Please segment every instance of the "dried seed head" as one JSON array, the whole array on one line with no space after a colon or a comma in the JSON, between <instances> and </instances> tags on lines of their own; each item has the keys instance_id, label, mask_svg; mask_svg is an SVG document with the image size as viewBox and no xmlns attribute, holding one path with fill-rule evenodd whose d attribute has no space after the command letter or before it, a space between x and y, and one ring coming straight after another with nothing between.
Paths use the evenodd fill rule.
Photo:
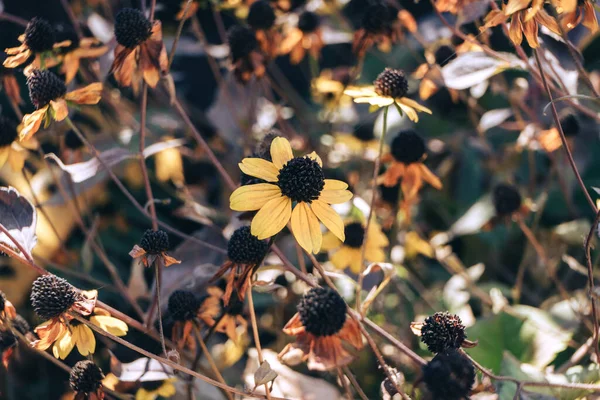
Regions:
<instances>
[{"instance_id":1,"label":"dried seed head","mask_svg":"<svg viewBox=\"0 0 600 400\"><path fill-rule=\"evenodd\" d=\"M317 336L328 336L336 334L341 330L346 320L346 303L337 292L328 287L317 287L309 290L303 297L297 307L301 321L307 332Z\"/></svg>"},{"instance_id":2,"label":"dried seed head","mask_svg":"<svg viewBox=\"0 0 600 400\"><path fill-rule=\"evenodd\" d=\"M375 91L378 95L393 98L400 98L405 96L408 90L408 82L403 71L396 69L387 68L382 72L380 73L374 83Z\"/></svg>"},{"instance_id":3,"label":"dried seed head","mask_svg":"<svg viewBox=\"0 0 600 400\"><path fill-rule=\"evenodd\" d=\"M28 22L25 32L25 43L29 49L36 53L40 53L52 50L56 39L56 32L49 22L44 19L38 17L34 17Z\"/></svg>"},{"instance_id":4,"label":"dried seed head","mask_svg":"<svg viewBox=\"0 0 600 400\"><path fill-rule=\"evenodd\" d=\"M168 310L172 318L177 321L186 321L191 320L195 317L201 303L194 293L186 290L175 290L170 296L168 302Z\"/></svg>"},{"instance_id":5,"label":"dried seed head","mask_svg":"<svg viewBox=\"0 0 600 400\"><path fill-rule=\"evenodd\" d=\"M129 8L124 8L116 15L115 22L115 36L118 43L127 48L132 49L144 42L151 36L152 24L140 10Z\"/></svg>"},{"instance_id":6,"label":"dried seed head","mask_svg":"<svg viewBox=\"0 0 600 400\"><path fill-rule=\"evenodd\" d=\"M360 222L354 222L347 224L344 228L345 238L344 245L354 248L361 248L364 241L365 229Z\"/></svg>"},{"instance_id":7,"label":"dried seed head","mask_svg":"<svg viewBox=\"0 0 600 400\"><path fill-rule=\"evenodd\" d=\"M443 45L438 47L434 54L435 60L438 65L443 67L444 66L457 57L455 50L451 47L447 45Z\"/></svg>"},{"instance_id":8,"label":"dried seed head","mask_svg":"<svg viewBox=\"0 0 600 400\"><path fill-rule=\"evenodd\" d=\"M496 186L493 191L493 203L498 216L507 216L519 210L522 201L520 193L514 185L502 183Z\"/></svg>"},{"instance_id":9,"label":"dried seed head","mask_svg":"<svg viewBox=\"0 0 600 400\"><path fill-rule=\"evenodd\" d=\"M228 244L228 258L235 263L242 264L256 265L262 261L268 249L268 243L251 234L250 227L244 226L233 232Z\"/></svg>"},{"instance_id":10,"label":"dried seed head","mask_svg":"<svg viewBox=\"0 0 600 400\"><path fill-rule=\"evenodd\" d=\"M297 23L298 28L304 33L313 33L319 28L320 24L320 17L316 13L308 11L304 11L299 17L298 24Z\"/></svg>"},{"instance_id":11,"label":"dried seed head","mask_svg":"<svg viewBox=\"0 0 600 400\"><path fill-rule=\"evenodd\" d=\"M72 150L76 150L82 147L83 147L83 143L79 137L73 130L70 130L66 132L65 137L65 146L68 148Z\"/></svg>"},{"instance_id":12,"label":"dried seed head","mask_svg":"<svg viewBox=\"0 0 600 400\"><path fill-rule=\"evenodd\" d=\"M228 40L233 64L240 59L247 57L252 52L258 49L258 42L253 31L249 28L238 25L233 25L228 32Z\"/></svg>"},{"instance_id":13,"label":"dried seed head","mask_svg":"<svg viewBox=\"0 0 600 400\"><path fill-rule=\"evenodd\" d=\"M446 353L439 353L428 363L423 368L423 379L433 399L456 400L468 399L471 388L475 380L475 370L470 360L463 356L457 350L452 350Z\"/></svg>"},{"instance_id":14,"label":"dried seed head","mask_svg":"<svg viewBox=\"0 0 600 400\"><path fill-rule=\"evenodd\" d=\"M248 25L252 28L256 30L267 30L273 27L276 18L275 13L268 1L264 0L259 0L252 3L249 9L247 20Z\"/></svg>"},{"instance_id":15,"label":"dried seed head","mask_svg":"<svg viewBox=\"0 0 600 400\"><path fill-rule=\"evenodd\" d=\"M579 133L580 129L580 125L578 120L576 116L572 113L564 116L560 121L561 126L564 133L566 137L571 137L575 136Z\"/></svg>"},{"instance_id":16,"label":"dried seed head","mask_svg":"<svg viewBox=\"0 0 600 400\"><path fill-rule=\"evenodd\" d=\"M149 254L154 255L158 255L168 250L169 248L169 241L168 234L164 231L160 230L154 231L151 229L147 229L143 235L140 241L140 246Z\"/></svg>"},{"instance_id":17,"label":"dried seed head","mask_svg":"<svg viewBox=\"0 0 600 400\"><path fill-rule=\"evenodd\" d=\"M458 349L466 338L465 327L458 316L450 314L447 312L438 312L426 318L421 329L421 341L426 344L429 350L434 353L444 352L449 349Z\"/></svg>"},{"instance_id":18,"label":"dried seed head","mask_svg":"<svg viewBox=\"0 0 600 400\"><path fill-rule=\"evenodd\" d=\"M63 278L48 274L38 277L33 283L30 298L34 311L41 319L46 320L55 318L68 311L71 306L77 301L79 296L77 290Z\"/></svg>"},{"instance_id":19,"label":"dried seed head","mask_svg":"<svg viewBox=\"0 0 600 400\"><path fill-rule=\"evenodd\" d=\"M390 150L392 155L396 161L406 164L422 161L426 148L423 138L416 132L412 130L405 130L400 132L392 141Z\"/></svg>"},{"instance_id":20,"label":"dried seed head","mask_svg":"<svg viewBox=\"0 0 600 400\"><path fill-rule=\"evenodd\" d=\"M67 90L65 83L54 73L48 70L33 70L29 77L27 79L27 84L29 91L30 100L35 107L39 109L47 105L52 101L56 100L64 96Z\"/></svg>"},{"instance_id":21,"label":"dried seed head","mask_svg":"<svg viewBox=\"0 0 600 400\"><path fill-rule=\"evenodd\" d=\"M298 202L311 202L319 197L324 187L324 176L322 167L314 160L306 156L293 158L282 167L278 176L278 184L282 192L282 194Z\"/></svg>"},{"instance_id":22,"label":"dried seed head","mask_svg":"<svg viewBox=\"0 0 600 400\"><path fill-rule=\"evenodd\" d=\"M12 144L14 140L16 140L18 136L17 125L13 120L2 115L0 115L0 147L8 146L8 145ZM4 307L0 307L1 310Z\"/></svg>"},{"instance_id":23,"label":"dried seed head","mask_svg":"<svg viewBox=\"0 0 600 400\"><path fill-rule=\"evenodd\" d=\"M71 371L69 381L71 389L78 394L89 394L96 393L102 385L102 379L105 377L102 371L93 361L87 360L80 361L75 364Z\"/></svg>"}]
</instances>

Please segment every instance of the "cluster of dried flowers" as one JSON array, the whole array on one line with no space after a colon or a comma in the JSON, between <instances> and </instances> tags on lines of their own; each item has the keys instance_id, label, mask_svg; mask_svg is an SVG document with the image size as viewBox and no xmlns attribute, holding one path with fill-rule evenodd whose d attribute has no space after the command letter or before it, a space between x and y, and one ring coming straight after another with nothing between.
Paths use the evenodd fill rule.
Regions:
<instances>
[{"instance_id":1,"label":"cluster of dried flowers","mask_svg":"<svg viewBox=\"0 0 600 400\"><path fill-rule=\"evenodd\" d=\"M433 111L423 104L445 86L442 70L455 57L491 49L471 35L462 35L459 45L450 41L425 49L425 60L410 76L398 68L384 68L370 86L359 83L363 62L371 51L389 52L410 36L422 41L416 19L394 1L365 1L352 34L351 47L358 63L353 69L319 70L331 16L339 16L341 4L322 2L314 6L292 1L244 1L220 3L219 9L233 9L240 22L229 28L225 39L229 49L229 67L238 83L268 82L275 58L286 57L291 65L310 64L313 101L323 105L322 122L332 125L339 110L363 104L382 115L379 138L369 129L357 128L352 135L337 134L335 142L363 160L375 160L372 182L331 179L324 160L296 135L272 133L262 138L256 151L240 160L241 183L230 192L229 209L240 213L231 218L235 227L226 248L227 257L203 291L175 290L170 294L166 308L167 336L174 349L192 354L205 345L202 333L222 332L235 345L243 341L249 328L246 301L264 261L271 255L276 239L289 231L301 257L319 255L328 268L345 271L361 285L368 264L390 261L390 226L410 227L426 185L442 191L443 181L426 164L430 145L417 129L420 117ZM36 136L56 123L66 122L79 145L88 141L70 118L84 105L99 105L103 98L116 96L108 84L80 73L83 64L99 60L112 46L89 35L61 41L53 25L37 16L28 22L24 33L17 38L21 45L5 49L0 75L3 92L18 111L23 103L17 76L22 71L33 110L22 116L21 123L0 114L0 166L8 163L15 172L23 169L31 150L41 148ZM53 357L63 361L75 350L86 359L72 366L69 382L76 399L103 399L106 391L136 393L136 400L175 395L174 375L165 373L160 379L127 381L114 372L106 375L93 361L97 333L111 338L126 336L130 327L98 301L98 290L80 290L62 278L49 274L38 277L31 287L30 304L42 323L32 329L0 291L0 351L5 368L9 365L20 342L42 352L51 348ZM312 273L324 281L305 286L293 317L278 329L295 339L281 350L278 358L289 364L306 362L308 369L336 371L352 362L366 346L360 318L324 275ZM173 92L161 22L142 10L124 7L114 16L114 51L109 73L120 88L131 88L135 96L148 88ZM426 398L451 400L468 398L476 379L474 366L462 349L473 346L458 315L437 313L410 327L435 356L421 368ZM524 38L530 48L539 49L541 28L559 36L582 25L594 33L599 29L592 0L509 0L499 7L494 4L479 26L482 32L501 25L519 50ZM171 248L166 230L148 229L128 254L146 267L176 267L182 262L167 253ZM516 186L500 182L491 193L496 216L490 223L522 219L529 210ZM564 129L534 127L533 141L549 154L562 147L562 138L578 131L577 117L563 116ZM382 382L382 392L389 397L403 396L404 377L386 365L380 365L391 375ZM406 233L406 256L418 253L432 257L433 251L414 230ZM437 11L460 14L476 0L432 0ZM184 1L176 17L183 24L209 5L194 1ZM386 139L389 111L406 118L410 128L397 130L390 140ZM370 187L368 213L353 204L354 191ZM447 86L452 101L463 101L461 90ZM416 91L420 101L410 98Z\"/></svg>"}]
</instances>

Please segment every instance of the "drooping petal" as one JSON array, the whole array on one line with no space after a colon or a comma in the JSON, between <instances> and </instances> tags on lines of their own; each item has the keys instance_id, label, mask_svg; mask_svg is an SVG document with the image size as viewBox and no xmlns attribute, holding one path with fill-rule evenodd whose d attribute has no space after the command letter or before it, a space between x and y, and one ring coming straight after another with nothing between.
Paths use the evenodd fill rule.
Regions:
<instances>
[{"instance_id":1,"label":"drooping petal","mask_svg":"<svg viewBox=\"0 0 600 400\"><path fill-rule=\"evenodd\" d=\"M407 116L410 120L416 123L419 120L417 112L411 107L407 106L401 102L397 102L397 103L400 108Z\"/></svg>"},{"instance_id":2,"label":"drooping petal","mask_svg":"<svg viewBox=\"0 0 600 400\"><path fill-rule=\"evenodd\" d=\"M401 183L401 187L404 197L404 201L409 202L413 202L422 186L421 168L416 164L412 164L406 167L404 176Z\"/></svg>"},{"instance_id":3,"label":"drooping petal","mask_svg":"<svg viewBox=\"0 0 600 400\"><path fill-rule=\"evenodd\" d=\"M538 34L538 24L535 18L527 22L523 23L523 32L525 36L530 47L535 48L539 47Z\"/></svg>"},{"instance_id":4,"label":"drooping petal","mask_svg":"<svg viewBox=\"0 0 600 400\"><path fill-rule=\"evenodd\" d=\"M23 64L29 59L31 55L31 51L27 49L27 50L24 51L19 53L16 53L16 55L7 57L3 62L3 66L7 68L15 68Z\"/></svg>"},{"instance_id":5,"label":"drooping petal","mask_svg":"<svg viewBox=\"0 0 600 400\"><path fill-rule=\"evenodd\" d=\"M311 205L312 210L316 216L325 226L332 233L342 242L345 240L344 226L343 222L341 218L335 210L325 202L318 199L312 202Z\"/></svg>"},{"instance_id":6,"label":"drooping petal","mask_svg":"<svg viewBox=\"0 0 600 400\"><path fill-rule=\"evenodd\" d=\"M441 190L443 186L441 181L436 175L431 172L428 167L421 163L420 162L419 167L420 167L423 180L428 183L435 188L439 190Z\"/></svg>"},{"instance_id":7,"label":"drooping petal","mask_svg":"<svg viewBox=\"0 0 600 400\"><path fill-rule=\"evenodd\" d=\"M330 204L341 204L346 202L350 200L353 196L352 192L345 190L327 190L323 189L318 199Z\"/></svg>"},{"instance_id":8,"label":"drooping petal","mask_svg":"<svg viewBox=\"0 0 600 400\"><path fill-rule=\"evenodd\" d=\"M385 172L382 177L383 177L382 184L387 187L392 187L396 185L400 179L404 174L405 170L405 164L398 162L392 162L392 163Z\"/></svg>"},{"instance_id":9,"label":"drooping petal","mask_svg":"<svg viewBox=\"0 0 600 400\"><path fill-rule=\"evenodd\" d=\"M291 226L292 232L299 245L308 252L315 254L320 250L322 239L322 234L318 220L308 204L300 201L293 210L291 217Z\"/></svg>"},{"instance_id":10,"label":"drooping petal","mask_svg":"<svg viewBox=\"0 0 600 400\"><path fill-rule=\"evenodd\" d=\"M126 323L116 318L110 316L102 315L95 315L90 318L90 322L95 325L108 332L116 336L122 336L126 335L128 331L128 327Z\"/></svg>"},{"instance_id":11,"label":"drooping petal","mask_svg":"<svg viewBox=\"0 0 600 400\"><path fill-rule=\"evenodd\" d=\"M348 188L348 184L344 182L339 180L329 179L325 179L324 182L324 186L323 190L343 190Z\"/></svg>"},{"instance_id":12,"label":"drooping petal","mask_svg":"<svg viewBox=\"0 0 600 400\"><path fill-rule=\"evenodd\" d=\"M259 158L244 158L242 162L238 164L241 171L248 175L271 182L277 182L278 178L279 170L273 163L263 159Z\"/></svg>"},{"instance_id":13,"label":"drooping petal","mask_svg":"<svg viewBox=\"0 0 600 400\"><path fill-rule=\"evenodd\" d=\"M230 197L230 209L237 211L252 211L260 209L271 200L282 197L281 191L279 187L275 185L266 183L260 183L258 184L246 185L240 187L233 192Z\"/></svg>"},{"instance_id":14,"label":"drooping petal","mask_svg":"<svg viewBox=\"0 0 600 400\"><path fill-rule=\"evenodd\" d=\"M292 208L292 203L290 198L281 195L280 197L270 200L258 211L251 224L251 233L259 239L265 239L273 236L283 229L291 218Z\"/></svg>"},{"instance_id":15,"label":"drooping petal","mask_svg":"<svg viewBox=\"0 0 600 400\"><path fill-rule=\"evenodd\" d=\"M355 104L356 103L365 103L381 107L389 106L389 105L393 104L394 100L393 98L389 97L382 97L376 96L378 97L358 97L354 99Z\"/></svg>"},{"instance_id":16,"label":"drooping petal","mask_svg":"<svg viewBox=\"0 0 600 400\"><path fill-rule=\"evenodd\" d=\"M506 6L504 11L505 15L509 16L518 11L527 8L529 5L531 0L509 0Z\"/></svg>"},{"instance_id":17,"label":"drooping petal","mask_svg":"<svg viewBox=\"0 0 600 400\"><path fill-rule=\"evenodd\" d=\"M507 20L507 17L503 11L499 10L491 10L486 16L484 20L484 26L480 27L480 31L484 31L492 27L497 26Z\"/></svg>"},{"instance_id":18,"label":"drooping petal","mask_svg":"<svg viewBox=\"0 0 600 400\"><path fill-rule=\"evenodd\" d=\"M117 45L115 52L115 57L110 72L114 74L116 80L121 86L128 87L132 85L132 81L136 65L136 51L129 49L127 49L120 45Z\"/></svg>"},{"instance_id":19,"label":"drooping petal","mask_svg":"<svg viewBox=\"0 0 600 400\"><path fill-rule=\"evenodd\" d=\"M289 161L293 158L293 153L290 144L288 140L282 137L277 137L271 142L270 152L273 163L279 170Z\"/></svg>"},{"instance_id":20,"label":"drooping petal","mask_svg":"<svg viewBox=\"0 0 600 400\"><path fill-rule=\"evenodd\" d=\"M522 25L520 17L520 14L516 14L512 16L510 25L509 30L509 36L512 42L517 45L520 45L522 41L522 31L523 33Z\"/></svg>"},{"instance_id":21,"label":"drooping petal","mask_svg":"<svg viewBox=\"0 0 600 400\"><path fill-rule=\"evenodd\" d=\"M75 342L78 351L81 355L86 356L94 353L96 345L96 341L93 333L91 329L87 326L82 324L83 325L73 326L73 341Z\"/></svg>"},{"instance_id":22,"label":"drooping petal","mask_svg":"<svg viewBox=\"0 0 600 400\"><path fill-rule=\"evenodd\" d=\"M26 114L23 118L22 127L19 133L19 141L25 141L32 137L39 129L45 117L45 115L48 110L49 106L48 105L30 114Z\"/></svg>"},{"instance_id":23,"label":"drooping petal","mask_svg":"<svg viewBox=\"0 0 600 400\"><path fill-rule=\"evenodd\" d=\"M66 94L65 97L66 100L74 102L78 104L85 104L90 105L97 104L101 99L103 84L99 82L96 82L81 88L73 91Z\"/></svg>"},{"instance_id":24,"label":"drooping petal","mask_svg":"<svg viewBox=\"0 0 600 400\"><path fill-rule=\"evenodd\" d=\"M51 346L58 338L62 336L67 329L65 325L61 322L56 320L49 320L38 326L33 330L38 336L41 339L32 343L34 347L39 350L45 350Z\"/></svg>"},{"instance_id":25,"label":"drooping petal","mask_svg":"<svg viewBox=\"0 0 600 400\"><path fill-rule=\"evenodd\" d=\"M71 333L66 327L61 336L55 341L53 348L53 354L55 358L64 359L68 356L74 347L75 346L75 342Z\"/></svg>"},{"instance_id":26,"label":"drooping petal","mask_svg":"<svg viewBox=\"0 0 600 400\"><path fill-rule=\"evenodd\" d=\"M420 112L424 112L428 114L432 114L432 111L428 108L411 99L406 97L401 97L403 98L396 99L397 102L414 109Z\"/></svg>"},{"instance_id":27,"label":"drooping petal","mask_svg":"<svg viewBox=\"0 0 600 400\"><path fill-rule=\"evenodd\" d=\"M526 11L525 14L523 21L526 22L535 17L538 11L543 7L544 1L545 0L532 0L531 5Z\"/></svg>"},{"instance_id":28,"label":"drooping petal","mask_svg":"<svg viewBox=\"0 0 600 400\"><path fill-rule=\"evenodd\" d=\"M550 16L543 8L536 13L535 19L538 23L543 25L551 31L556 34L561 35L560 27L559 27L558 23L555 18Z\"/></svg>"},{"instance_id":29,"label":"drooping petal","mask_svg":"<svg viewBox=\"0 0 600 400\"><path fill-rule=\"evenodd\" d=\"M57 100L50 101L50 106L53 112L53 116L54 120L59 121L61 121L68 117L68 108L65 99L59 99Z\"/></svg>"}]
</instances>

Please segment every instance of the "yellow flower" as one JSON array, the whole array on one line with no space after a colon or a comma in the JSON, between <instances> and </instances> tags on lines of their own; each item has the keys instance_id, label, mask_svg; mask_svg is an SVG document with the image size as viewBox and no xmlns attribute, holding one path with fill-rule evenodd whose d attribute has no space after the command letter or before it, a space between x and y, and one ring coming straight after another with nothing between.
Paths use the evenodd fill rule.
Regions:
<instances>
[{"instance_id":1,"label":"yellow flower","mask_svg":"<svg viewBox=\"0 0 600 400\"><path fill-rule=\"evenodd\" d=\"M158 385L158 382L146 382L142 383L142 387L136 392L135 400L156 400L159 396L165 398L169 398L176 394L176 389L173 383L177 378L170 378L159 382L161 384L155 388L150 387ZM155 385L148 385L153 384Z\"/></svg>"},{"instance_id":2,"label":"yellow flower","mask_svg":"<svg viewBox=\"0 0 600 400\"><path fill-rule=\"evenodd\" d=\"M68 104L89 105L96 104L101 100L102 83L93 83L83 88L66 93L66 87L64 82L57 76L53 73L47 70L33 70L27 81L31 100L37 110L30 114L24 115L19 134L21 142L30 139L40 128L43 121L46 128L52 121L62 121L68 117Z\"/></svg>"},{"instance_id":3,"label":"yellow flower","mask_svg":"<svg viewBox=\"0 0 600 400\"><path fill-rule=\"evenodd\" d=\"M386 107L395 104L401 113L405 113L414 122L418 122L418 117L417 112L423 112L431 114L431 110L406 97L404 97L408 90L408 84L403 71L386 68L377 78L374 82L374 85L362 87L351 87L344 91L345 94L353 97L355 103L365 103L369 104L373 107Z\"/></svg>"},{"instance_id":4,"label":"yellow flower","mask_svg":"<svg viewBox=\"0 0 600 400\"><path fill-rule=\"evenodd\" d=\"M331 252L330 260L335 267L342 270L349 267L353 273L358 274L361 272L362 268L361 262L362 258L363 245L364 243L365 260L369 262L381 262L385 261L385 254L383 250L389 243L388 239L382 231L380 226L373 219L365 236L365 225L361 222L349 220L345 226L345 241L341 242L336 237L329 233L324 235L323 244L323 249Z\"/></svg>"},{"instance_id":5,"label":"yellow flower","mask_svg":"<svg viewBox=\"0 0 600 400\"><path fill-rule=\"evenodd\" d=\"M321 249L322 235L319 220L338 238L344 240L344 226L341 218L330 205L344 203L352 198L352 193L347 190L348 184L338 180L324 179L321 160L315 152L303 157L294 157L290 144L287 139L279 137L273 140L270 149L272 162L258 158L246 158L238 165L245 174L267 181L263 183L243 186L235 190L230 197L230 208L236 211L258 211L251 222L251 234L262 240L275 235L291 221L291 231L302 248L315 254Z\"/></svg>"}]
</instances>

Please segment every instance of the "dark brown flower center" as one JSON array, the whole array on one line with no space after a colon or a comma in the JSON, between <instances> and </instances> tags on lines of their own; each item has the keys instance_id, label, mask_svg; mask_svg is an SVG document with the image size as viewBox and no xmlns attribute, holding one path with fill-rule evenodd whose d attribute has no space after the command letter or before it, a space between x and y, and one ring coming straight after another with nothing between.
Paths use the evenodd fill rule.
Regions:
<instances>
[{"instance_id":1,"label":"dark brown flower center","mask_svg":"<svg viewBox=\"0 0 600 400\"><path fill-rule=\"evenodd\" d=\"M49 70L33 70L31 74L27 79L27 83L29 91L30 100L37 110L47 105L52 101L56 100L64 96L67 90L65 83L59 77Z\"/></svg>"},{"instance_id":2,"label":"dark brown flower center","mask_svg":"<svg viewBox=\"0 0 600 400\"><path fill-rule=\"evenodd\" d=\"M49 274L38 277L33 283L30 298L33 309L40 318L47 320L57 317L66 312L78 300L78 294L76 289L64 279Z\"/></svg>"},{"instance_id":3,"label":"dark brown flower center","mask_svg":"<svg viewBox=\"0 0 600 400\"><path fill-rule=\"evenodd\" d=\"M282 194L297 202L311 202L319 197L324 187L324 175L321 166L314 160L307 156L303 157L298 157L294 158L284 165L281 169L278 176L278 184L282 192Z\"/></svg>"},{"instance_id":4,"label":"dark brown flower center","mask_svg":"<svg viewBox=\"0 0 600 400\"><path fill-rule=\"evenodd\" d=\"M395 69L387 68L379 74L376 80L374 81L375 91L378 95L387 97L398 98L404 97L408 90L408 82L403 71Z\"/></svg>"},{"instance_id":5,"label":"dark brown flower center","mask_svg":"<svg viewBox=\"0 0 600 400\"><path fill-rule=\"evenodd\" d=\"M507 216L517 211L521 206L522 199L519 192L515 186L508 184L501 183L494 188L493 195L493 202L496 212L500 216Z\"/></svg>"},{"instance_id":6,"label":"dark brown flower center","mask_svg":"<svg viewBox=\"0 0 600 400\"><path fill-rule=\"evenodd\" d=\"M149 254L156 255L163 253L169 249L169 241L168 234L164 231L160 230L156 231L149 229L145 231L145 232L140 242L140 246Z\"/></svg>"},{"instance_id":7,"label":"dark brown flower center","mask_svg":"<svg viewBox=\"0 0 600 400\"><path fill-rule=\"evenodd\" d=\"M52 50L56 39L56 34L54 29L49 22L42 18L34 17L28 22L25 32L25 43L29 49L36 53L40 53Z\"/></svg>"},{"instance_id":8,"label":"dark brown flower center","mask_svg":"<svg viewBox=\"0 0 600 400\"><path fill-rule=\"evenodd\" d=\"M248 264L255 265L261 262L267 251L268 247L268 243L251 234L250 227L244 226L236 230L231 237L228 244L228 256L231 261L240 264Z\"/></svg>"},{"instance_id":9,"label":"dark brown flower center","mask_svg":"<svg viewBox=\"0 0 600 400\"><path fill-rule=\"evenodd\" d=\"M353 222L345 226L344 231L345 235L345 239L344 244L350 247L355 248L360 248L363 243L365 234L365 230L361 223L357 222Z\"/></svg>"},{"instance_id":10,"label":"dark brown flower center","mask_svg":"<svg viewBox=\"0 0 600 400\"><path fill-rule=\"evenodd\" d=\"M422 160L426 150L425 143L419 134L412 130L406 130L401 132L392 140L390 152L396 161L406 164L417 162Z\"/></svg>"},{"instance_id":11,"label":"dark brown flower center","mask_svg":"<svg viewBox=\"0 0 600 400\"><path fill-rule=\"evenodd\" d=\"M78 394L87 394L96 393L101 386L104 375L101 369L92 361L87 360L77 362L71 371L69 380L71 389Z\"/></svg>"},{"instance_id":12,"label":"dark brown flower center","mask_svg":"<svg viewBox=\"0 0 600 400\"><path fill-rule=\"evenodd\" d=\"M118 43L127 48L131 49L146 41L151 36L152 24L140 10L129 8L123 8L117 15L115 19L115 36Z\"/></svg>"},{"instance_id":13,"label":"dark brown flower center","mask_svg":"<svg viewBox=\"0 0 600 400\"><path fill-rule=\"evenodd\" d=\"M317 336L329 336L338 333L342 328L346 320L346 303L337 292L330 288L319 288L311 288L303 297L297 307L301 321L307 332Z\"/></svg>"}]
</instances>

